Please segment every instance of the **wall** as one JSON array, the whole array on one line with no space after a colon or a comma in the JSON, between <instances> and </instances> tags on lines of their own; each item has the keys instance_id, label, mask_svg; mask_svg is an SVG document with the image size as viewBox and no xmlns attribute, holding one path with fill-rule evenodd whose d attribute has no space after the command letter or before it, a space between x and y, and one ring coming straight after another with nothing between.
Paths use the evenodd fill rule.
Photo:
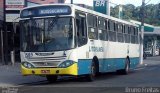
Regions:
<instances>
[{"instance_id":1,"label":"wall","mask_svg":"<svg viewBox=\"0 0 160 93\"><path fill-rule=\"evenodd\" d=\"M58 3L58 0L26 0L29 2L40 4L47 4L54 3Z\"/></svg>"}]
</instances>

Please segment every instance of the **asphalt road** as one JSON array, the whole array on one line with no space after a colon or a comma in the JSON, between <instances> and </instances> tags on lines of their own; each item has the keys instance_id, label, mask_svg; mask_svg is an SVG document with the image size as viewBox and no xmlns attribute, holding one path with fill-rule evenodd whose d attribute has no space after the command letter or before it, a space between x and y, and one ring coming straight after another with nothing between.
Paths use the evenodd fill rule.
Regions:
<instances>
[{"instance_id":1,"label":"asphalt road","mask_svg":"<svg viewBox=\"0 0 160 93\"><path fill-rule=\"evenodd\" d=\"M18 93L74 93L84 93L82 92L89 93L123 93L125 92L127 87L156 87L160 87L160 62L160 57L158 56L156 57L150 57L145 60L143 65L138 67L130 72L128 75L118 75L115 73L108 73L102 74L99 76L95 78L97 79L93 82L86 82L83 78L63 77L56 82L51 84L43 77L34 77L36 76L22 77L19 72L14 76L13 74L14 77L6 77L9 76L10 75L4 75L6 76L2 78L0 78L1 81L0 82L4 82L0 84L3 85L7 84L14 87L18 88ZM160 92L160 88L158 89L159 91L156 93L160 93ZM2 75L0 75L0 77L2 77Z\"/></svg>"}]
</instances>

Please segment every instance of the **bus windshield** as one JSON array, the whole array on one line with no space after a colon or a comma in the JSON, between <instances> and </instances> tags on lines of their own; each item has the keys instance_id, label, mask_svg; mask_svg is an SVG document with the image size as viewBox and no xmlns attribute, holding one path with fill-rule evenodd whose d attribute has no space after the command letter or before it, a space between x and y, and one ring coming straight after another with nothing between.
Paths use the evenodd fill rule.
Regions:
<instances>
[{"instance_id":1,"label":"bus windshield","mask_svg":"<svg viewBox=\"0 0 160 93\"><path fill-rule=\"evenodd\" d=\"M75 44L74 46L73 34L72 19L71 17L54 17L50 18L41 18L33 19L22 20L20 21L21 27L21 51L32 52L49 52L54 51L67 50L73 48L74 48Z\"/></svg>"}]
</instances>

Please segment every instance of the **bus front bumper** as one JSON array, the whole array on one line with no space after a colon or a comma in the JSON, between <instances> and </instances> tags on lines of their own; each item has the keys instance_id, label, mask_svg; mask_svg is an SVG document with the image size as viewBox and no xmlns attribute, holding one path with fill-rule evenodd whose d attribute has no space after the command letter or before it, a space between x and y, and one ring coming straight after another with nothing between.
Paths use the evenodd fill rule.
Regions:
<instances>
[{"instance_id":1,"label":"bus front bumper","mask_svg":"<svg viewBox=\"0 0 160 93\"><path fill-rule=\"evenodd\" d=\"M21 66L21 71L22 75L26 76L31 75L78 75L78 70L77 63L74 63L74 64L66 68L27 68L22 65Z\"/></svg>"}]
</instances>

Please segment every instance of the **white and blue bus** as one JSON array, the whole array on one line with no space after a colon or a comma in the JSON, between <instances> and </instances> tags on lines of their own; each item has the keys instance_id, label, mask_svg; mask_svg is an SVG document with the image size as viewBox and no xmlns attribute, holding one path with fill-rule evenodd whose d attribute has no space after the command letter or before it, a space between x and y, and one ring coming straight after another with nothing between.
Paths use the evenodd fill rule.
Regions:
<instances>
[{"instance_id":1,"label":"white and blue bus","mask_svg":"<svg viewBox=\"0 0 160 93\"><path fill-rule=\"evenodd\" d=\"M70 75L73 76L83 76L89 81L93 81L95 76L99 73L112 72L116 71L122 74L127 74L130 69L134 69L139 63L139 45L138 26L132 23L125 21L112 17L87 9L75 5L69 4L54 4L50 5L43 5L31 7L26 8L21 11L20 16L21 49L21 71L24 76L30 75L34 75L45 76L48 81L52 82L56 81L58 76Z\"/></svg>"}]
</instances>

